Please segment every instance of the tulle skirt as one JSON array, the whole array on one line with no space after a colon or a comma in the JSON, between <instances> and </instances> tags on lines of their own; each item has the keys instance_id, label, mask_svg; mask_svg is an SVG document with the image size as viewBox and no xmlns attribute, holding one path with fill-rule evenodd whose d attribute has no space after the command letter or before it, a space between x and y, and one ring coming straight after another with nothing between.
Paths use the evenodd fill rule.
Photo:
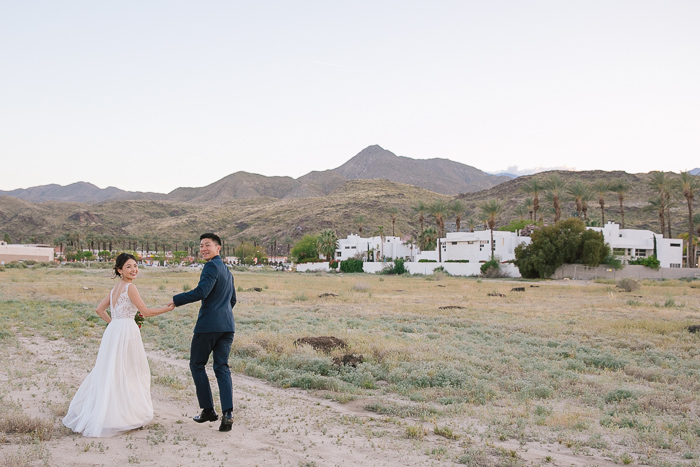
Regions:
<instances>
[{"instance_id":1,"label":"tulle skirt","mask_svg":"<svg viewBox=\"0 0 700 467\"><path fill-rule=\"evenodd\" d=\"M63 420L65 426L87 437L108 437L146 425L153 419L153 409L150 392L150 371L138 326L133 319L113 319L104 332L94 367L83 382L76 393Z\"/></svg>"}]
</instances>

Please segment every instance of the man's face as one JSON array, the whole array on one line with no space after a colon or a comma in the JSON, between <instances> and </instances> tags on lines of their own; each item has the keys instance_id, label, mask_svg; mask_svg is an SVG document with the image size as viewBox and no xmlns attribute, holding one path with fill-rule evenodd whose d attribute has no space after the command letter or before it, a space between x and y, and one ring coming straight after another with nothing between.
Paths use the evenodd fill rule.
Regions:
<instances>
[{"instance_id":1,"label":"man's face","mask_svg":"<svg viewBox=\"0 0 700 467\"><path fill-rule=\"evenodd\" d=\"M221 247L215 241L211 239L206 238L201 240L200 245L200 253L203 259L208 261L219 254Z\"/></svg>"}]
</instances>

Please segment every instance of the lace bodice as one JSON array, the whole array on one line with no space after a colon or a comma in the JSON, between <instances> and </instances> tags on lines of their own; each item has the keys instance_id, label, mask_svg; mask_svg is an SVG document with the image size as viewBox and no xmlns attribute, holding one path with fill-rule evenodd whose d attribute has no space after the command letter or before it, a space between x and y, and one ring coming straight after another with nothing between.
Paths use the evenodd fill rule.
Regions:
<instances>
[{"instance_id":1,"label":"lace bodice","mask_svg":"<svg viewBox=\"0 0 700 467\"><path fill-rule=\"evenodd\" d=\"M112 291L110 294L110 307L112 319L124 319L122 318L134 319L137 311L138 311L136 307L131 301L128 295L128 288L130 284L126 284L119 296L117 298L115 303L113 303Z\"/></svg>"}]
</instances>

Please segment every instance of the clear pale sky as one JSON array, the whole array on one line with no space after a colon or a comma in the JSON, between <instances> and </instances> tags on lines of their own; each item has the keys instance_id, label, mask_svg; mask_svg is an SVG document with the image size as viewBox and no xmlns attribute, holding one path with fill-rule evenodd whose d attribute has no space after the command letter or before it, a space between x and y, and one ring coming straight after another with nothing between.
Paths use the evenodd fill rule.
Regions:
<instances>
[{"instance_id":1,"label":"clear pale sky","mask_svg":"<svg viewBox=\"0 0 700 467\"><path fill-rule=\"evenodd\" d=\"M700 1L684 1L560 1L274 1L0 1L0 190L82 181L129 190L167 192L179 186L204 186L236 171L298 177L310 171L336 168L369 145L377 144L401 156L419 159L443 157L491 172L507 171L526 173L545 168L599 169L635 172L688 170L700 166Z\"/></svg>"}]
</instances>

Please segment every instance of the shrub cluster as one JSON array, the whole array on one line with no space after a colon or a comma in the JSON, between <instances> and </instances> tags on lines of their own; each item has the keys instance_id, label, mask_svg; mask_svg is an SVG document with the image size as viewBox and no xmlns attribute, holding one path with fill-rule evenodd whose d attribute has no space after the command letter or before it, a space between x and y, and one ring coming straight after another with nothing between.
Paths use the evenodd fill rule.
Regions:
<instances>
[{"instance_id":1,"label":"shrub cluster","mask_svg":"<svg viewBox=\"0 0 700 467\"><path fill-rule=\"evenodd\" d=\"M660 262L655 255L653 255L648 257L635 259L635 260L628 261L628 264L633 265L641 265L653 269L658 270L660 267Z\"/></svg>"},{"instance_id":2,"label":"shrub cluster","mask_svg":"<svg viewBox=\"0 0 700 467\"><path fill-rule=\"evenodd\" d=\"M392 266L388 266L381 271L382 274L395 274L399 275L407 272L405 268L403 259L395 259Z\"/></svg>"},{"instance_id":3,"label":"shrub cluster","mask_svg":"<svg viewBox=\"0 0 700 467\"><path fill-rule=\"evenodd\" d=\"M600 265L610 254L610 247L606 244L602 233L585 228L583 221L577 218L571 218L557 222L554 226L546 226L536 230L531 234L532 242L528 245L522 244L515 248L516 259L514 263L519 269L521 274L524 278L548 278L563 264L583 264L594 267Z\"/></svg>"},{"instance_id":4,"label":"shrub cluster","mask_svg":"<svg viewBox=\"0 0 700 467\"><path fill-rule=\"evenodd\" d=\"M340 264L340 270L343 272L350 273L363 272L363 261L358 259L351 259L353 258L344 260Z\"/></svg>"},{"instance_id":5,"label":"shrub cluster","mask_svg":"<svg viewBox=\"0 0 700 467\"><path fill-rule=\"evenodd\" d=\"M617 281L617 287L627 292L632 292L640 289L640 283L636 279L628 277L629 278L624 278Z\"/></svg>"}]
</instances>

